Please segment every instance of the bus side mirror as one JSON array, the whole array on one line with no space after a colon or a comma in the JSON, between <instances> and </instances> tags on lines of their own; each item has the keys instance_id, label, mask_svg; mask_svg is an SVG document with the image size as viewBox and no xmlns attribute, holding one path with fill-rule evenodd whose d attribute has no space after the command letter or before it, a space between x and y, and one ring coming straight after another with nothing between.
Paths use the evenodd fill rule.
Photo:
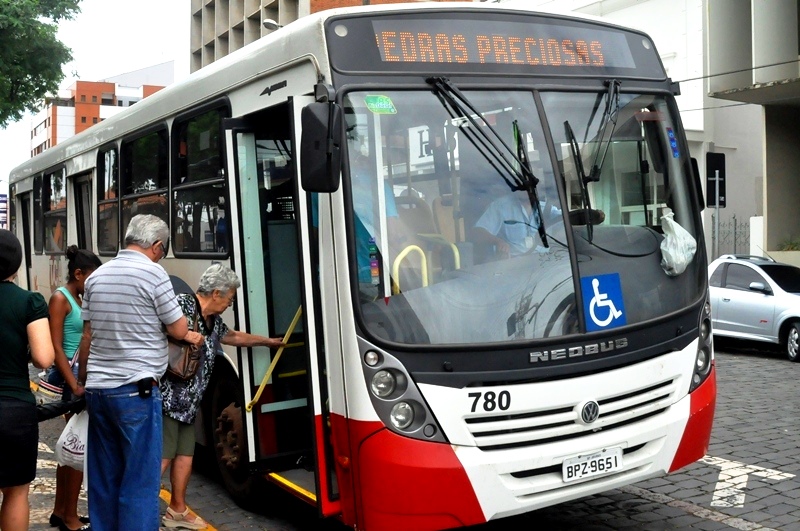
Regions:
<instances>
[{"instance_id":1,"label":"bus side mirror","mask_svg":"<svg viewBox=\"0 0 800 531\"><path fill-rule=\"evenodd\" d=\"M335 192L339 188L341 166L342 110L340 106L332 102L316 102L308 105L302 109L301 114L302 135L301 140L301 182L304 190L309 192L330 193Z\"/></svg>"}]
</instances>

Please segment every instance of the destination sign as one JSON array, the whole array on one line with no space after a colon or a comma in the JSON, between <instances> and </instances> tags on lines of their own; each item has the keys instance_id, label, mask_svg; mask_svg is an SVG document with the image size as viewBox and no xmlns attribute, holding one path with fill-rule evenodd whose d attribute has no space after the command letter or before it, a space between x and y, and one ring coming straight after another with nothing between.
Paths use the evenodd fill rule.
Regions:
<instances>
[{"instance_id":1,"label":"destination sign","mask_svg":"<svg viewBox=\"0 0 800 531\"><path fill-rule=\"evenodd\" d=\"M419 73L427 76L457 74L585 77L626 79L665 80L666 74L651 40L645 34L596 22L537 14L486 9L466 9L458 11L430 9L420 11L337 15L326 21L327 44L335 80L337 74L368 76Z\"/></svg>"},{"instance_id":2,"label":"destination sign","mask_svg":"<svg viewBox=\"0 0 800 531\"><path fill-rule=\"evenodd\" d=\"M567 70L573 67L616 68L634 68L635 64L625 34L600 29L552 24L537 24L517 22L505 22L501 24L488 24L483 21L409 20L377 20L372 23L382 62L421 63L499 64L560 67Z\"/></svg>"}]
</instances>

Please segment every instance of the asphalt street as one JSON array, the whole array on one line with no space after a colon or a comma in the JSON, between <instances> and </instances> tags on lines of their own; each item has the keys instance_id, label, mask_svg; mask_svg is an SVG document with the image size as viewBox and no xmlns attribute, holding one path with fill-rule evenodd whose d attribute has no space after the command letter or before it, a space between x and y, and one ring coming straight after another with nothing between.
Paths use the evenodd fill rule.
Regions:
<instances>
[{"instance_id":1,"label":"asphalt street","mask_svg":"<svg viewBox=\"0 0 800 531\"><path fill-rule=\"evenodd\" d=\"M718 341L716 359L718 390L716 414L709 453L705 459L671 475L509 519L472 527L470 531L491 531L525 529L600 531L691 529L707 530L730 529L743 531L776 529L800 531L800 464L797 459L800 436L796 402L800 365L785 360L780 352L760 345ZM202 467L192 477L187 498L190 506L217 530L262 529L277 531L323 530L342 531L347 528L336 522L318 520L314 509L271 485L266 485L263 494L264 502L255 513L237 507L210 473ZM39 473L31 489L31 529L46 529L54 492L55 458L52 449L64 425L63 418L40 423ZM81 508L86 511L85 494L81 499Z\"/></svg>"}]
</instances>

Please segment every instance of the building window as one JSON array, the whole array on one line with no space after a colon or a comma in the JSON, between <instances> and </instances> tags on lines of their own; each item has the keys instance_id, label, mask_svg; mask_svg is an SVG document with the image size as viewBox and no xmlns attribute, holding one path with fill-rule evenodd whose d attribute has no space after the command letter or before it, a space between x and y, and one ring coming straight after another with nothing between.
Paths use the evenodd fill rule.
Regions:
<instances>
[{"instance_id":1,"label":"building window","mask_svg":"<svg viewBox=\"0 0 800 531\"><path fill-rule=\"evenodd\" d=\"M86 117L84 116L85 117L81 117L81 123L86 123Z\"/></svg>"},{"instance_id":2,"label":"building window","mask_svg":"<svg viewBox=\"0 0 800 531\"><path fill-rule=\"evenodd\" d=\"M173 130L177 132L173 140L176 144L177 163L173 184L173 248L176 255L183 253L228 253L228 227L224 221L225 191L224 171L222 163L224 143L221 134L221 123L226 114L225 109L215 109L177 124Z\"/></svg>"},{"instance_id":3,"label":"building window","mask_svg":"<svg viewBox=\"0 0 800 531\"><path fill-rule=\"evenodd\" d=\"M118 187L119 170L117 149L112 148L99 152L98 159L97 177L98 195L98 213L97 218L98 240L98 248L101 254L113 254L117 251L119 240L119 220Z\"/></svg>"},{"instance_id":4,"label":"building window","mask_svg":"<svg viewBox=\"0 0 800 531\"><path fill-rule=\"evenodd\" d=\"M67 204L65 170L61 169L50 174L46 174L44 180L44 195L42 204L44 213L44 230L45 234L44 243L45 253L63 253L66 249L67 219Z\"/></svg>"},{"instance_id":5,"label":"building window","mask_svg":"<svg viewBox=\"0 0 800 531\"><path fill-rule=\"evenodd\" d=\"M97 117L93 117L92 119L92 123L94 124L98 123L98 119Z\"/></svg>"},{"instance_id":6,"label":"building window","mask_svg":"<svg viewBox=\"0 0 800 531\"><path fill-rule=\"evenodd\" d=\"M92 99L92 103L97 103L97 96L94 96L93 94Z\"/></svg>"},{"instance_id":7,"label":"building window","mask_svg":"<svg viewBox=\"0 0 800 531\"><path fill-rule=\"evenodd\" d=\"M80 101L82 102L86 102L86 97L85 95L81 95L80 97Z\"/></svg>"}]
</instances>

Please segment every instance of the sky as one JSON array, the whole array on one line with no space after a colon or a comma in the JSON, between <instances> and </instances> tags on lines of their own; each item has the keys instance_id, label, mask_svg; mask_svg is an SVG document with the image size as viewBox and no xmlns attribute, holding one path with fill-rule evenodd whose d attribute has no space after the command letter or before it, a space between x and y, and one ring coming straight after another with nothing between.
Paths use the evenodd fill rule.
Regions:
<instances>
[{"instance_id":1,"label":"sky","mask_svg":"<svg viewBox=\"0 0 800 531\"><path fill-rule=\"evenodd\" d=\"M58 38L72 49L73 60L64 66L65 77L59 88L65 89L78 80L95 81L169 61L175 61L175 82L185 78L189 72L189 60L190 0L137 0L133 2L120 0L82 0L80 4L81 12L71 21L64 21L59 24ZM5 130L0 130L0 193L7 193L7 180L11 170L29 158L30 146L31 115L26 114L20 121L9 125Z\"/></svg>"}]
</instances>

